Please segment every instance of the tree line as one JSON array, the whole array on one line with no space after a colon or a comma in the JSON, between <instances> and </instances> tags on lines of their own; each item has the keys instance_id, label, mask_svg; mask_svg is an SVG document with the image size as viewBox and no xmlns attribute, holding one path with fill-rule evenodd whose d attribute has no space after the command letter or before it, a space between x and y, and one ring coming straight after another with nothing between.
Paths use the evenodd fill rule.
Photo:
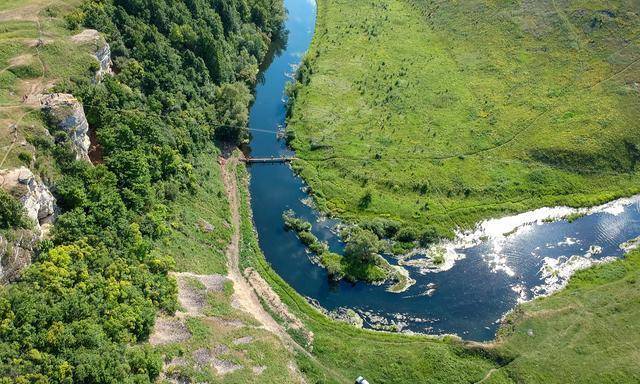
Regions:
<instances>
[{"instance_id":1,"label":"tree line","mask_svg":"<svg viewBox=\"0 0 640 384\"><path fill-rule=\"evenodd\" d=\"M158 377L162 365L159 355L140 342L149 338L158 309L172 314L177 308L175 281L168 276L174 261L152 245L169 231L166 208L180 193L190 193L195 182L192 163L194 156L214 139L240 143L248 138L246 127L252 86L272 40L279 38L285 13L281 0L89 0L65 18L71 30L86 26L104 32L112 48L115 74L95 84L89 75L60 83L55 91L72 93L83 102L90 126L95 132L100 154L93 154L94 165L75 160L67 134L50 127L53 138L31 137L40 157L52 157L59 176L51 186L61 210L49 239L40 243L33 261L16 283L0 289L0 383L151 383ZM3 227L21 223L14 204L0 194L0 207L12 215L2 219Z\"/></svg>"}]
</instances>

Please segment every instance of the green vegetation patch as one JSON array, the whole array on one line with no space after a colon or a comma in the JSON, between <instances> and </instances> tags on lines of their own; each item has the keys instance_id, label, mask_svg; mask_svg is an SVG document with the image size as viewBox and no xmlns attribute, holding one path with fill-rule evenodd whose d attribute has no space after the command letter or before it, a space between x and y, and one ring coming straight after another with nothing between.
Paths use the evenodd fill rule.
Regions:
<instances>
[{"instance_id":1,"label":"green vegetation patch","mask_svg":"<svg viewBox=\"0 0 640 384\"><path fill-rule=\"evenodd\" d=\"M354 2L319 0L316 32L312 45L299 70L296 84L290 87L289 140L299 159L294 165L311 187L320 208L358 222L373 217L385 217L420 230L432 226L440 236L450 235L456 227L468 228L481 219L548 205L592 205L640 191L637 165L640 141L637 134L640 118L638 78L640 74L640 18L635 1L539 1L493 2L479 1L447 2L403 0L370 0Z\"/></svg>"},{"instance_id":2,"label":"green vegetation patch","mask_svg":"<svg viewBox=\"0 0 640 384\"><path fill-rule=\"evenodd\" d=\"M637 320L640 315L640 252L634 251L624 259L577 272L565 289L555 294L520 306L508 318L508 324L501 329L495 348L509 363L500 370L518 382L565 383L569 382L592 383L634 383L640 381L640 368L637 363L640 338L640 324Z\"/></svg>"},{"instance_id":3,"label":"green vegetation patch","mask_svg":"<svg viewBox=\"0 0 640 384\"><path fill-rule=\"evenodd\" d=\"M219 151L211 144L198 154L194 162L194 190L187 193L181 192L178 186L170 186L167 192L173 201L168 205L167 220L170 225L170 233L158 241L157 248L170 255L176 260L176 271L186 271L202 274L226 274L226 261L225 252L231 236L230 216L228 204L222 183L218 161Z\"/></svg>"},{"instance_id":4,"label":"green vegetation patch","mask_svg":"<svg viewBox=\"0 0 640 384\"><path fill-rule=\"evenodd\" d=\"M327 244L319 241L317 237L311 233L311 224L303 219L296 217L294 212L290 210L283 213L283 220L286 229L295 231L300 240L315 257L316 261L327 270L330 278L337 281L343 278L352 282L362 281L369 282L383 282L389 278L393 271L388 262L378 254L383 250L383 245L375 233L369 230L356 227L343 231L343 237L347 243L344 256L329 251Z\"/></svg>"},{"instance_id":5,"label":"green vegetation patch","mask_svg":"<svg viewBox=\"0 0 640 384\"><path fill-rule=\"evenodd\" d=\"M298 352L296 358L298 365L307 378L308 382L321 383L349 383L361 374L373 383L463 383L478 382L492 369L497 368L497 364L483 354L467 349L455 338L438 339L429 337L404 335L370 331L356 328L345 323L335 322L319 312L276 274L271 268L260 251L252 222L247 181L249 176L244 166L238 166L238 176L241 198L241 268L250 267L255 268L270 285L294 314L301 319L310 332L314 332L311 356ZM505 383L512 382L503 377Z\"/></svg>"},{"instance_id":6,"label":"green vegetation patch","mask_svg":"<svg viewBox=\"0 0 640 384\"><path fill-rule=\"evenodd\" d=\"M157 312L171 314L177 309L177 285L169 273L175 266L172 256L180 257L180 267L208 272L224 270L220 250L206 255L207 247L223 248L228 235L221 222L228 215L219 180L210 185L196 177L219 178L219 167L214 164L217 153L211 149L215 137L238 143L246 135L245 124L256 65L265 57L270 40L280 30L284 16L282 4L250 0L218 7L198 0L189 7L181 2L152 1L133 3L119 0L50 2L30 0L10 3L14 7L0 14L0 77L3 86L0 95L0 145L13 154L0 158L0 168L27 163L53 190L60 212L47 240L39 244L30 264L16 283L0 288L0 383L155 383L162 365L159 354L145 343L154 328ZM83 103L92 141L91 163L76 160L68 135L52 124L48 132L35 104L41 92L70 92ZM115 72L96 83L97 61L86 52L88 46L69 41L81 26L102 31L111 45ZM236 318L226 290L209 300L217 304L210 313ZM201 245L161 247L166 236L175 241L199 241ZM3 211L15 217L15 208L2 197ZM9 216L1 226L19 226L18 219ZM190 199L206 199L215 208L193 203ZM282 363L272 377L282 377L287 372ZM193 323L192 333L207 336ZM3 44L9 39L20 44ZM241 377L232 382L247 382Z\"/></svg>"}]
</instances>

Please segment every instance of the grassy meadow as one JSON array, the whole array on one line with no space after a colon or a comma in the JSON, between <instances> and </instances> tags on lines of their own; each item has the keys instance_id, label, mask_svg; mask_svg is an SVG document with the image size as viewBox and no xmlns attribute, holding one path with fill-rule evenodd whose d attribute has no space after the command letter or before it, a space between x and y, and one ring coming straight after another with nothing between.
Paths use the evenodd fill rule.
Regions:
<instances>
[{"instance_id":1,"label":"grassy meadow","mask_svg":"<svg viewBox=\"0 0 640 384\"><path fill-rule=\"evenodd\" d=\"M640 23L637 0L605 1L459 1L377 0L371 1L319 0L316 34L299 73L298 85L292 88L292 104L288 126L291 142L300 160L294 164L311 187L320 207L346 219L357 220L373 217L388 217L418 228L433 226L444 236L457 227L468 228L481 219L548 205L588 206L640 191L636 162L640 159L639 121Z\"/></svg>"},{"instance_id":2,"label":"grassy meadow","mask_svg":"<svg viewBox=\"0 0 640 384\"><path fill-rule=\"evenodd\" d=\"M157 249L172 256L176 263L176 271L183 272L192 272L198 274L226 274L226 259L225 252L231 237L230 215L228 202L222 181L218 160L219 150L211 144L193 161L194 168L195 190L191 193L178 193L173 201L162 214L166 219L168 226L168 235L159 240L156 245Z\"/></svg>"},{"instance_id":3,"label":"grassy meadow","mask_svg":"<svg viewBox=\"0 0 640 384\"><path fill-rule=\"evenodd\" d=\"M56 84L77 76L90 77L98 67L97 60L92 55L96 48L89 43L76 43L70 39L77 31L70 31L65 16L70 15L82 0L61 1L26 0L20 1L11 0L0 3L0 169L26 165L44 175L54 172L49 159L41 157L32 144L34 140L47 132L35 98L25 103L24 98L48 92Z\"/></svg>"},{"instance_id":4,"label":"grassy meadow","mask_svg":"<svg viewBox=\"0 0 640 384\"><path fill-rule=\"evenodd\" d=\"M521 305L511 314L508 325L503 327L496 343L496 349L509 363L499 370L517 382L540 383L635 383L640 381L640 369L637 363L640 356L640 352L637 346L640 341L640 324L637 320L640 312L640 252L634 251L622 260L578 272L571 280L567 288L551 296Z\"/></svg>"}]
</instances>

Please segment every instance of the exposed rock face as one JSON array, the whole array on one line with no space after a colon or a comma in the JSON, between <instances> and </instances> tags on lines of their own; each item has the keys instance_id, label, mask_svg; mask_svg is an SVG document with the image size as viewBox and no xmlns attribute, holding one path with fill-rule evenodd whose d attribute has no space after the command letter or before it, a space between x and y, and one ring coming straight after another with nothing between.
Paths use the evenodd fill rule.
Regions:
<instances>
[{"instance_id":1,"label":"exposed rock face","mask_svg":"<svg viewBox=\"0 0 640 384\"><path fill-rule=\"evenodd\" d=\"M105 74L112 75L113 73L112 69L111 52L109 44L105 40L104 43L96 52L95 55L100 63L100 68L96 74L97 81L99 81L104 78Z\"/></svg>"},{"instance_id":2,"label":"exposed rock face","mask_svg":"<svg viewBox=\"0 0 640 384\"><path fill-rule=\"evenodd\" d=\"M93 44L95 48L95 52L94 54L100 65L100 67L96 74L96 80L100 81L104 78L105 74L112 75L112 68L111 51L109 45L99 32L93 29L85 29L80 33L72 37L72 41L81 44Z\"/></svg>"},{"instance_id":3,"label":"exposed rock face","mask_svg":"<svg viewBox=\"0 0 640 384\"><path fill-rule=\"evenodd\" d=\"M51 122L60 129L66 132L72 144L73 149L76 155L76 159L90 161L88 153L90 148L89 127L82 105L76 98L69 94L57 93L43 96L41 100L42 109L44 110Z\"/></svg>"},{"instance_id":4,"label":"exposed rock face","mask_svg":"<svg viewBox=\"0 0 640 384\"><path fill-rule=\"evenodd\" d=\"M39 234L32 230L28 230L20 229L11 234L12 239L5 238L0 234L0 284L4 284L16 279L24 268L31 263L32 256L37 242L39 239Z\"/></svg>"},{"instance_id":5,"label":"exposed rock face","mask_svg":"<svg viewBox=\"0 0 640 384\"><path fill-rule=\"evenodd\" d=\"M8 192L17 197L24 207L28 216L39 229L42 224L50 223L53 219L55 212L55 199L49 190L47 186L37 180L31 171L25 167L21 167L10 170L4 170L0 171L0 185Z\"/></svg>"},{"instance_id":6,"label":"exposed rock face","mask_svg":"<svg viewBox=\"0 0 640 384\"><path fill-rule=\"evenodd\" d=\"M0 170L0 187L15 197L22 203L27 215L34 222L34 229L17 229L9 231L0 236L0 283L4 284L16 278L24 267L30 264L35 247L38 241L43 235L54 218L56 209L55 199L45 184L36 179L32 172L26 166L10 170Z\"/></svg>"}]
</instances>

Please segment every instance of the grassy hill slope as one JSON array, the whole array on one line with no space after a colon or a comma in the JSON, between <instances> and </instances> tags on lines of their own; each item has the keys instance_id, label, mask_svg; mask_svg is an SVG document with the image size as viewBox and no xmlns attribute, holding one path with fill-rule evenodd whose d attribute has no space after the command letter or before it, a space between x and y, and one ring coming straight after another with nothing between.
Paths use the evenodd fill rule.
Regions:
<instances>
[{"instance_id":1,"label":"grassy hill slope","mask_svg":"<svg viewBox=\"0 0 640 384\"><path fill-rule=\"evenodd\" d=\"M547 205L590 205L640 191L636 163L640 154L637 134L640 109L637 102L640 91L640 21L638 1L482 1L446 2L407 0L380 0L359 2L320 0L316 35L292 92L294 98L289 127L303 177L309 182L321 207L353 220L369 216L388 216L420 228L432 224L444 235L457 226L468 227L480 219ZM372 199L366 204L360 204L369 191Z\"/></svg>"},{"instance_id":2,"label":"grassy hill slope","mask_svg":"<svg viewBox=\"0 0 640 384\"><path fill-rule=\"evenodd\" d=\"M91 76L97 68L98 64L93 54L96 48L90 43L80 43L72 41L72 35L78 31L71 31L63 17L80 4L80 0L64 1L60 0L46 1L40 0L18 1L2 1L0 8L0 168L6 169L22 165L31 166L39 173L48 175L49 172L55 172L50 165L50 160L42 158L36 151L32 143L34 138L40 137L46 134L46 129L39 114L40 109L37 101L29 98L48 91L53 85L75 76Z\"/></svg>"},{"instance_id":3,"label":"grassy hill slope","mask_svg":"<svg viewBox=\"0 0 640 384\"><path fill-rule=\"evenodd\" d=\"M510 325L504 327L497 343L497 349L508 359L513 359L501 370L517 382L544 383L632 383L640 381L640 369L637 363L640 358L639 340L640 324L637 320L640 313L640 252L633 252L623 260L582 271L575 275L566 289L551 296L522 305L510 317Z\"/></svg>"}]
</instances>

